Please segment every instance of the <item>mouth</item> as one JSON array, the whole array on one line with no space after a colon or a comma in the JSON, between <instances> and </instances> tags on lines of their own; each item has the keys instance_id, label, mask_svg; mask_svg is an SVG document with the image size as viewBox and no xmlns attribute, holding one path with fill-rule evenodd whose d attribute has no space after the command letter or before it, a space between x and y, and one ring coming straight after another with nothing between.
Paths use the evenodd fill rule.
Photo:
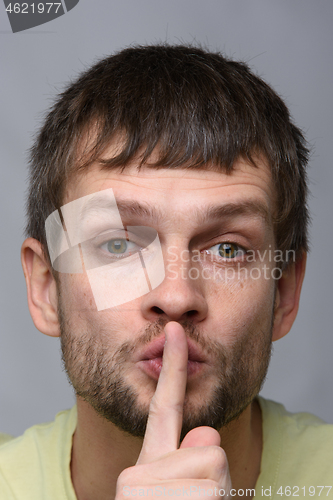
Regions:
<instances>
[{"instance_id":1,"label":"mouth","mask_svg":"<svg viewBox=\"0 0 333 500\"><path fill-rule=\"evenodd\" d=\"M165 335L154 340L139 354L137 362L139 368L145 372L149 376L157 381L161 371L163 363L163 353L165 341ZM191 339L187 339L188 345L188 351L187 374L188 378L192 377L201 371L207 361L204 355L195 343Z\"/></svg>"}]
</instances>

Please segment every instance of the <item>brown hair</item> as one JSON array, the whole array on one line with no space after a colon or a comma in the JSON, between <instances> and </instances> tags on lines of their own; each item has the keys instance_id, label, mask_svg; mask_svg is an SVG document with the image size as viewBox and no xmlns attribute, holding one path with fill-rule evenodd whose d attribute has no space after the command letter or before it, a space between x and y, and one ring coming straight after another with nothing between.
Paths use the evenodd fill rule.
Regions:
<instances>
[{"instance_id":1,"label":"brown hair","mask_svg":"<svg viewBox=\"0 0 333 500\"><path fill-rule=\"evenodd\" d=\"M85 72L61 94L48 115L31 150L30 165L30 188L27 209L28 217L27 234L39 240L46 250L45 219L50 213L61 206L69 176L87 167L94 161L100 160L102 168L124 168L138 155L140 165L148 161L153 151L159 153L153 167L214 169L230 173L233 168L234 161L241 156L250 160L255 168L254 158L258 154L264 154L270 165L277 196L276 233L277 247L282 251L293 250L298 254L308 248L307 237L308 215L306 203L306 168L308 152L303 134L292 122L287 107L278 95L244 63L232 61L218 53L211 53L196 47L157 45L153 46L128 48L102 60ZM101 153L120 132L124 140L115 157L101 160ZM82 152L82 138L88 135L90 139Z\"/></svg>"}]
</instances>

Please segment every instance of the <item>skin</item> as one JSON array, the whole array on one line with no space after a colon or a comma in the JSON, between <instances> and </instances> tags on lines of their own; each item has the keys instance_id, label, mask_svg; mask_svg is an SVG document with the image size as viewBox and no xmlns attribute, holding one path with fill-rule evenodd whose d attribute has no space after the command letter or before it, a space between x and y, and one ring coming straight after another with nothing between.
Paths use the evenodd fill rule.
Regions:
<instances>
[{"instance_id":1,"label":"skin","mask_svg":"<svg viewBox=\"0 0 333 500\"><path fill-rule=\"evenodd\" d=\"M69 184L65 202L111 187L116 195L139 201L146 200L164 216L155 220L136 220L135 224L155 227L158 231L165 259L168 265L168 248L172 247L179 257L176 263L177 279L172 279L168 267L163 283L149 293L118 308L97 312L88 282L84 275L61 275L60 283L71 333L75 336L93 324L96 332L109 331L111 349L115 350L124 342L134 340L144 328L160 319L167 323L164 330L167 341L163 355L163 366L158 383L139 368L134 355L128 362L125 372L126 382L138 392L139 402L150 411L144 440L125 434L113 424L100 417L86 401L78 397L78 423L73 442L71 469L73 484L79 500L96 500L113 497L122 498L122 487L126 485L132 488L165 486L173 489L194 486L205 488L254 488L259 474L262 448L262 426L259 405L254 399L237 419L218 431L208 427L198 427L189 432L180 445L179 439L186 396L195 409L209 397L216 383L216 359L211 354L199 377L187 377L187 349L186 334L180 323L191 320L203 337L219 343L230 351L238 340L256 332L274 341L288 333L296 316L305 268L305 255L287 269L280 280L264 279L186 279L177 266L183 265L180 252L211 252L214 245L226 241L261 252L275 246L273 226L274 204L274 190L269 169L264 159L258 158L258 169L239 159L231 175L205 170L160 170L144 167L138 172L134 163L122 173L102 170L96 165ZM27 283L29 308L36 327L45 334L59 337L60 331L57 310L57 286L39 243L29 237L22 246L22 262ZM209 220L203 224L196 209L205 209L209 205L224 205L231 202L238 204L245 201L260 203L268 214L267 220L256 213L224 217L218 222ZM231 263L218 263L213 259L203 262L185 264L185 273L194 266L211 276L214 264L226 269ZM244 263L248 270L255 265L274 267L267 256L262 263ZM253 346L254 371L257 367L259 355ZM271 329L273 307L274 321Z\"/></svg>"}]
</instances>

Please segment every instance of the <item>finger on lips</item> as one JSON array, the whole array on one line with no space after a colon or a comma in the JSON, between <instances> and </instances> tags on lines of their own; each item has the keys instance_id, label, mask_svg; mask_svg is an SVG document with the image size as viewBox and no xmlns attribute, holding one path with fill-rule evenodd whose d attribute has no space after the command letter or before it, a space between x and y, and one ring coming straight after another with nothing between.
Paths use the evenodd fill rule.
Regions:
<instances>
[{"instance_id":1,"label":"finger on lips","mask_svg":"<svg viewBox=\"0 0 333 500\"><path fill-rule=\"evenodd\" d=\"M178 449L183 417L183 409L187 379L188 346L185 331L179 323L173 322L169 322L165 328L165 332L166 340L163 353L163 363L155 393L151 401L146 431L141 452L137 463L147 463L162 455Z\"/></svg>"},{"instance_id":2,"label":"finger on lips","mask_svg":"<svg viewBox=\"0 0 333 500\"><path fill-rule=\"evenodd\" d=\"M166 340L163 352L163 363L155 393L151 401L145 435L140 455L136 465L124 470L118 478L117 489L121 496L124 488L132 488L136 491L140 488L167 488L175 491L180 489L190 491L193 498L197 497L197 492L205 490L225 491L227 496L231 486L228 463L224 450L220 446L220 436L217 431L209 427L199 427L191 430L185 437L180 447L179 442L183 420L183 411L187 380L188 346L186 335L184 330L178 322L169 322L165 327L165 334Z\"/></svg>"}]
</instances>

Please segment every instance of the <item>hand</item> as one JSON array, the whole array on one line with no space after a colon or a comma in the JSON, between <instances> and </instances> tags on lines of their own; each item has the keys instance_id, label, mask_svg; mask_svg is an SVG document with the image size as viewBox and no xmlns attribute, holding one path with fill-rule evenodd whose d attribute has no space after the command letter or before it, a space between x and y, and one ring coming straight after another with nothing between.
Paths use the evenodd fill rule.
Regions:
<instances>
[{"instance_id":1,"label":"hand","mask_svg":"<svg viewBox=\"0 0 333 500\"><path fill-rule=\"evenodd\" d=\"M188 496L192 498L201 498L207 495L202 491L213 490L213 496L222 497L229 494L231 483L226 456L220 445L220 437L217 431L209 427L199 427L192 430L187 434L179 448L179 441L183 417L183 410L187 379L187 370L188 352L186 335L181 325L175 322L170 322L165 326L166 342L163 355L163 364L154 396L151 401L146 431L141 452L136 465L124 470L117 479L117 486L116 499L131 498L135 495L147 497Z\"/></svg>"}]
</instances>

